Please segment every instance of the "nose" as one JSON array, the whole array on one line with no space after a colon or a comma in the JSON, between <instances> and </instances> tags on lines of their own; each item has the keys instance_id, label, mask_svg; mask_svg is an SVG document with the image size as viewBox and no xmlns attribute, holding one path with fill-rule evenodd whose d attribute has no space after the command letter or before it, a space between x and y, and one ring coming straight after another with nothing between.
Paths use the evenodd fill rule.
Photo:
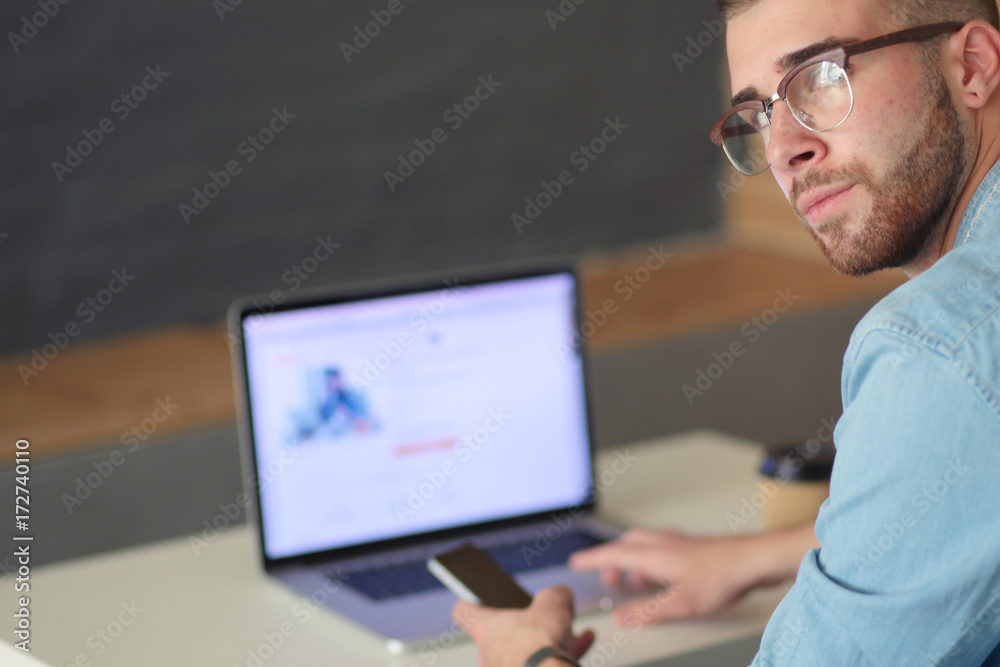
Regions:
<instances>
[{"instance_id":1,"label":"nose","mask_svg":"<svg viewBox=\"0 0 1000 667\"><path fill-rule=\"evenodd\" d=\"M827 156L827 146L820 134L806 128L797 121L785 103L779 101L773 106L770 121L770 137L767 148L768 161L772 167L785 172L795 173L809 168L820 162Z\"/></svg>"}]
</instances>

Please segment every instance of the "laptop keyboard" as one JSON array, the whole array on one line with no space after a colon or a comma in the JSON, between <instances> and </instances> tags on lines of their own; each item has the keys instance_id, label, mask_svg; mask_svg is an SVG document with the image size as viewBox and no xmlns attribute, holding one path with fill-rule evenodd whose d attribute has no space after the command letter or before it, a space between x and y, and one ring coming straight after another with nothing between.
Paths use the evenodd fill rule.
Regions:
<instances>
[{"instance_id":1,"label":"laptop keyboard","mask_svg":"<svg viewBox=\"0 0 1000 667\"><path fill-rule=\"evenodd\" d=\"M424 559L409 562L384 566L369 570L354 572L340 578L329 575L345 585L374 600L382 600L445 587L429 571ZM587 532L577 531L563 535L552 541L544 551L538 548L536 535L526 540L492 546L484 549L507 572L513 574L565 563L571 553L605 541Z\"/></svg>"}]
</instances>

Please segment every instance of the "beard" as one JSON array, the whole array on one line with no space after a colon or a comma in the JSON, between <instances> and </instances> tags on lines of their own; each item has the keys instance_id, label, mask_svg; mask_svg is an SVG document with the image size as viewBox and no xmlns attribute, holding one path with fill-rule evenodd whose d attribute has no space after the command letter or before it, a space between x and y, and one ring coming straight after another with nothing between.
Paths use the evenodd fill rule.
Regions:
<instances>
[{"instance_id":1,"label":"beard","mask_svg":"<svg viewBox=\"0 0 1000 667\"><path fill-rule=\"evenodd\" d=\"M946 84L941 77L933 93L935 104L923 132L909 151L895 160L882 178L876 178L868 167L857 161L830 172L809 172L793 183L790 200L795 203L803 192L815 187L847 182L864 186L873 197L872 209L853 231L846 228L846 213L837 214L814 228L793 202L793 209L819 246L830 265L838 272L852 276L864 276L883 269L903 267L917 259L946 222L945 217L957 196L966 165L965 149L966 138Z\"/></svg>"}]
</instances>

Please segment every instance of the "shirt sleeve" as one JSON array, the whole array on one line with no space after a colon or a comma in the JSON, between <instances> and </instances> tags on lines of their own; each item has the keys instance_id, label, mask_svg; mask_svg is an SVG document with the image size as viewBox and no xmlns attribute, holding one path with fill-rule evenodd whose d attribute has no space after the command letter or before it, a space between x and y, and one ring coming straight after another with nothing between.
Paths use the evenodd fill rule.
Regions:
<instances>
[{"instance_id":1,"label":"shirt sleeve","mask_svg":"<svg viewBox=\"0 0 1000 667\"><path fill-rule=\"evenodd\" d=\"M995 394L996 378L989 383L972 364L918 336L891 329L873 329L858 344L844 379L845 411L834 432L837 451L830 496L821 509L815 532L822 548L810 552L803 560L794 586L776 610L767 627L754 666L791 665L984 665L1000 641L1000 412Z\"/></svg>"}]
</instances>

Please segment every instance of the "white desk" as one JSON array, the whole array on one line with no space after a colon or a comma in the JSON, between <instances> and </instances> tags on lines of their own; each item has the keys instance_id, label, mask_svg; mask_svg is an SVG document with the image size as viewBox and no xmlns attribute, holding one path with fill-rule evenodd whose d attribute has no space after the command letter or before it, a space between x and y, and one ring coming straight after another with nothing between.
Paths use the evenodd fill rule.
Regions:
<instances>
[{"instance_id":1,"label":"white desk","mask_svg":"<svg viewBox=\"0 0 1000 667\"><path fill-rule=\"evenodd\" d=\"M440 653L390 655L382 642L333 614L318 611L305 619L291 611L300 598L259 573L250 529L233 527L197 555L185 538L36 569L31 573L32 655L53 665L168 666L266 667L321 665L356 667L444 667L476 665L475 647L465 640ZM738 514L741 502L756 490L755 471L761 456L759 447L728 436L702 431L628 447L638 461L609 485L600 499L605 515L627 524L676 528L703 534L728 534L727 513ZM788 586L754 594L722 616L708 620L679 622L640 630L624 629L626 640L606 665L632 665L759 633ZM579 624L596 630L599 642L610 640L617 630L606 614L583 617ZM15 593L9 579L0 592L4 610L14 609ZM615 459L615 449L599 456L599 472ZM283 640L279 649L269 651L266 635ZM97 631L104 631L110 643L100 638ZM2 641L13 642L7 630ZM748 529L760 527L752 520Z\"/></svg>"}]
</instances>

